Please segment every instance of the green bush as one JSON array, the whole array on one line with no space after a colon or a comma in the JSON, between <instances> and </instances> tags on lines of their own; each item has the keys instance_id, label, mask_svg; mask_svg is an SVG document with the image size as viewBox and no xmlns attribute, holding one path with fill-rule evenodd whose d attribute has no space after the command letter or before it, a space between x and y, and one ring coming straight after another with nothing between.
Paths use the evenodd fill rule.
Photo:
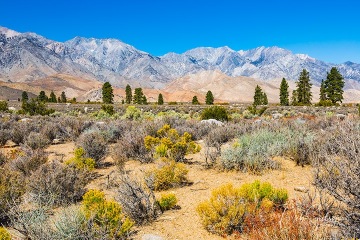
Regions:
<instances>
[{"instance_id":1,"label":"green bush","mask_svg":"<svg viewBox=\"0 0 360 240\"><path fill-rule=\"evenodd\" d=\"M178 201L175 194L173 193L162 193L160 199L157 200L157 201L162 211L170 210L171 209L175 207Z\"/></svg>"},{"instance_id":2,"label":"green bush","mask_svg":"<svg viewBox=\"0 0 360 240\"><path fill-rule=\"evenodd\" d=\"M188 170L185 164L181 163L178 163L173 160L166 159L165 157L160 160L160 164L158 168L154 168L146 173L146 177L148 185L152 186L155 190L166 190L171 188L176 187L188 182L187 177Z\"/></svg>"},{"instance_id":3,"label":"green bush","mask_svg":"<svg viewBox=\"0 0 360 240\"><path fill-rule=\"evenodd\" d=\"M5 228L1 227L0 228L0 240L11 240L11 236L10 234Z\"/></svg>"},{"instance_id":4,"label":"green bush","mask_svg":"<svg viewBox=\"0 0 360 240\"><path fill-rule=\"evenodd\" d=\"M44 116L45 115L49 115L55 112L55 110L53 109L48 109L45 104L44 102L39 101L35 99L31 99L30 101L24 101L22 104L22 111L24 114L28 114L32 116L35 115L40 115Z\"/></svg>"},{"instance_id":5,"label":"green bush","mask_svg":"<svg viewBox=\"0 0 360 240\"><path fill-rule=\"evenodd\" d=\"M76 148L74 152L74 157L66 161L65 164L74 166L79 169L83 169L92 170L95 168L96 163L94 159L85 157L85 153L84 149L80 147L81 148Z\"/></svg>"},{"instance_id":6,"label":"green bush","mask_svg":"<svg viewBox=\"0 0 360 240\"><path fill-rule=\"evenodd\" d=\"M134 106L128 106L126 109L126 111L124 115L123 114L123 118L128 119L134 120L138 120L141 119L142 115L142 113L139 109Z\"/></svg>"},{"instance_id":7,"label":"green bush","mask_svg":"<svg viewBox=\"0 0 360 240\"><path fill-rule=\"evenodd\" d=\"M234 169L258 173L268 169L276 169L279 167L279 163L271 159L273 156L282 156L287 154L292 155L296 155L299 141L299 138L303 135L299 131L288 128L275 129L260 129L248 134L241 135L234 144L233 146L225 150L222 154L221 160L222 166L226 169ZM308 133L308 135L302 140L307 144L311 142L313 137L312 133Z\"/></svg>"},{"instance_id":8,"label":"green bush","mask_svg":"<svg viewBox=\"0 0 360 240\"><path fill-rule=\"evenodd\" d=\"M181 136L179 134L176 129L172 129L169 124L165 124L162 128L157 131L156 137L150 136L146 136L144 140L145 146L147 150L152 152L155 157L165 157L173 159L178 162L180 161L184 161L185 155L192 153L196 153L200 151L200 145L196 144L192 139L192 135L186 132Z\"/></svg>"},{"instance_id":9,"label":"green bush","mask_svg":"<svg viewBox=\"0 0 360 240\"><path fill-rule=\"evenodd\" d=\"M242 232L245 218L249 215L255 214L259 211L266 211L270 212L276 209L276 207L282 207L287 200L287 194L286 190L273 188L269 183L263 183L256 181L249 184L245 184L238 188L236 188L231 184L227 184L213 190L210 199L199 204L197 208L197 211L201 219L203 226L209 231L223 236L225 235L229 235L236 231L238 232Z\"/></svg>"},{"instance_id":10,"label":"green bush","mask_svg":"<svg viewBox=\"0 0 360 240\"><path fill-rule=\"evenodd\" d=\"M108 114L111 115L113 115L115 112L113 105L108 104L104 104L101 106L101 110L102 110Z\"/></svg>"},{"instance_id":11,"label":"green bush","mask_svg":"<svg viewBox=\"0 0 360 240\"><path fill-rule=\"evenodd\" d=\"M215 119L221 121L227 121L229 120L229 116L227 111L226 108L219 106L212 106L207 108L206 108L202 111L201 115L201 119L205 120L208 119Z\"/></svg>"},{"instance_id":12,"label":"green bush","mask_svg":"<svg viewBox=\"0 0 360 240\"><path fill-rule=\"evenodd\" d=\"M0 111L7 111L8 109L8 105L7 101L0 101Z\"/></svg>"},{"instance_id":13,"label":"green bush","mask_svg":"<svg viewBox=\"0 0 360 240\"><path fill-rule=\"evenodd\" d=\"M100 230L100 232L105 231L109 233L110 239L122 239L128 237L134 224L127 216L125 216L120 205L114 201L109 201L105 199L104 193L98 190L90 190L83 196L82 207L83 205L83 210L87 219L92 219L94 223L94 228Z\"/></svg>"}]
</instances>

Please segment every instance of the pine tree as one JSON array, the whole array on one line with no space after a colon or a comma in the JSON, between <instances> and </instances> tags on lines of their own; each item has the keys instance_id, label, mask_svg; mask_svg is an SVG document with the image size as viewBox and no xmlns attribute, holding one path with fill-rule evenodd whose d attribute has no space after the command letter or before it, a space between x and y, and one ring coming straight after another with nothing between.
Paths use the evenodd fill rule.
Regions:
<instances>
[{"instance_id":1,"label":"pine tree","mask_svg":"<svg viewBox=\"0 0 360 240\"><path fill-rule=\"evenodd\" d=\"M23 90L22 95L21 101L23 102L27 102L29 98L28 99L28 95L26 91L24 91Z\"/></svg>"},{"instance_id":2,"label":"pine tree","mask_svg":"<svg viewBox=\"0 0 360 240\"><path fill-rule=\"evenodd\" d=\"M57 99L55 94L52 90L50 94L49 102L56 103L57 101Z\"/></svg>"},{"instance_id":3,"label":"pine tree","mask_svg":"<svg viewBox=\"0 0 360 240\"><path fill-rule=\"evenodd\" d=\"M263 93L262 100L262 105L268 105L268 100L267 95L264 91Z\"/></svg>"},{"instance_id":4,"label":"pine tree","mask_svg":"<svg viewBox=\"0 0 360 240\"><path fill-rule=\"evenodd\" d=\"M112 104L113 102L114 95L113 94L113 89L110 83L109 82L105 82L103 85L102 90L102 95L103 103L108 104Z\"/></svg>"},{"instance_id":5,"label":"pine tree","mask_svg":"<svg viewBox=\"0 0 360 240\"><path fill-rule=\"evenodd\" d=\"M146 105L148 104L147 99L145 95L143 95L141 104Z\"/></svg>"},{"instance_id":6,"label":"pine tree","mask_svg":"<svg viewBox=\"0 0 360 240\"><path fill-rule=\"evenodd\" d=\"M289 104L289 92L288 90L289 86L285 78L283 78L280 85L280 105L283 106L288 106Z\"/></svg>"},{"instance_id":7,"label":"pine tree","mask_svg":"<svg viewBox=\"0 0 360 240\"><path fill-rule=\"evenodd\" d=\"M160 93L158 96L158 105L163 105L164 103L163 95Z\"/></svg>"},{"instance_id":8,"label":"pine tree","mask_svg":"<svg viewBox=\"0 0 360 240\"><path fill-rule=\"evenodd\" d=\"M44 102L48 101L48 97L46 95L44 91L40 91L38 98L38 99L40 102Z\"/></svg>"},{"instance_id":9,"label":"pine tree","mask_svg":"<svg viewBox=\"0 0 360 240\"><path fill-rule=\"evenodd\" d=\"M206 95L206 99L205 101L207 105L213 105L214 103L214 97L211 91L209 90Z\"/></svg>"},{"instance_id":10,"label":"pine tree","mask_svg":"<svg viewBox=\"0 0 360 240\"><path fill-rule=\"evenodd\" d=\"M131 85L126 85L125 94L126 95L125 100L126 103L129 104L132 102L132 90L130 86Z\"/></svg>"},{"instance_id":11,"label":"pine tree","mask_svg":"<svg viewBox=\"0 0 360 240\"><path fill-rule=\"evenodd\" d=\"M297 90L293 90L292 92L291 105L293 106L297 106L298 104L298 95Z\"/></svg>"},{"instance_id":12,"label":"pine tree","mask_svg":"<svg viewBox=\"0 0 360 240\"><path fill-rule=\"evenodd\" d=\"M193 96L192 103L194 105L199 105L200 103L198 100L197 96Z\"/></svg>"},{"instance_id":13,"label":"pine tree","mask_svg":"<svg viewBox=\"0 0 360 240\"><path fill-rule=\"evenodd\" d=\"M144 100L143 96L144 96L142 89L143 88L135 88L134 92L133 101L134 104L143 104L143 100Z\"/></svg>"},{"instance_id":14,"label":"pine tree","mask_svg":"<svg viewBox=\"0 0 360 240\"><path fill-rule=\"evenodd\" d=\"M66 103L67 101L66 95L64 91L61 93L61 101L62 103Z\"/></svg>"},{"instance_id":15,"label":"pine tree","mask_svg":"<svg viewBox=\"0 0 360 240\"><path fill-rule=\"evenodd\" d=\"M324 82L324 86L326 94L327 99L331 101L334 106L338 103L336 102L342 102L343 98L343 90L345 82L343 77L339 72L336 67L333 67L327 75L327 79Z\"/></svg>"},{"instance_id":16,"label":"pine tree","mask_svg":"<svg viewBox=\"0 0 360 240\"><path fill-rule=\"evenodd\" d=\"M323 102L327 100L325 85L324 80L321 81L320 92L320 102Z\"/></svg>"},{"instance_id":17,"label":"pine tree","mask_svg":"<svg viewBox=\"0 0 360 240\"><path fill-rule=\"evenodd\" d=\"M258 84L255 89L254 100L253 105L255 106L262 105L263 101L263 93L261 88Z\"/></svg>"},{"instance_id":18,"label":"pine tree","mask_svg":"<svg viewBox=\"0 0 360 240\"><path fill-rule=\"evenodd\" d=\"M309 105L311 104L312 96L311 89L312 85L310 82L309 72L305 69L303 69L303 70L300 74L299 80L296 82L297 88L297 101L298 105Z\"/></svg>"}]
</instances>

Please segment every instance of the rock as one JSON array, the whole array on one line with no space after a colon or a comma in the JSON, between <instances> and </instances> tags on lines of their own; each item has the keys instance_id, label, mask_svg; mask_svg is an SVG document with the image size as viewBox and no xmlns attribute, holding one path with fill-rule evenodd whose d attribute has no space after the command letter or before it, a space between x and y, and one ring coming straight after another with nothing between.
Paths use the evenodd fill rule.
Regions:
<instances>
[{"instance_id":1,"label":"rock","mask_svg":"<svg viewBox=\"0 0 360 240\"><path fill-rule=\"evenodd\" d=\"M261 124L262 122L262 120L260 119L258 119L254 121L254 124Z\"/></svg>"},{"instance_id":2,"label":"rock","mask_svg":"<svg viewBox=\"0 0 360 240\"><path fill-rule=\"evenodd\" d=\"M4 146L5 147L14 147L18 145L11 140L7 140Z\"/></svg>"},{"instance_id":3,"label":"rock","mask_svg":"<svg viewBox=\"0 0 360 240\"><path fill-rule=\"evenodd\" d=\"M96 125L103 126L101 125L105 125L105 122L96 122Z\"/></svg>"},{"instance_id":4,"label":"rock","mask_svg":"<svg viewBox=\"0 0 360 240\"><path fill-rule=\"evenodd\" d=\"M11 111L16 111L16 108L14 107L8 107L8 110Z\"/></svg>"},{"instance_id":5,"label":"rock","mask_svg":"<svg viewBox=\"0 0 360 240\"><path fill-rule=\"evenodd\" d=\"M72 103L66 103L66 105L68 108L71 104Z\"/></svg>"},{"instance_id":6,"label":"rock","mask_svg":"<svg viewBox=\"0 0 360 240\"><path fill-rule=\"evenodd\" d=\"M26 122L33 121L29 118L22 118L24 119L20 119L19 122Z\"/></svg>"},{"instance_id":7,"label":"rock","mask_svg":"<svg viewBox=\"0 0 360 240\"><path fill-rule=\"evenodd\" d=\"M160 236L152 234L144 234L141 239L144 240L163 240L165 239Z\"/></svg>"},{"instance_id":8,"label":"rock","mask_svg":"<svg viewBox=\"0 0 360 240\"><path fill-rule=\"evenodd\" d=\"M87 113L88 111L88 107L84 107L84 112Z\"/></svg>"},{"instance_id":9,"label":"rock","mask_svg":"<svg viewBox=\"0 0 360 240\"><path fill-rule=\"evenodd\" d=\"M342 120L344 120L346 116L347 115L341 114L336 114L337 119Z\"/></svg>"},{"instance_id":10,"label":"rock","mask_svg":"<svg viewBox=\"0 0 360 240\"><path fill-rule=\"evenodd\" d=\"M272 118L275 119L279 119L283 117L283 114L277 113L273 114L272 113Z\"/></svg>"},{"instance_id":11,"label":"rock","mask_svg":"<svg viewBox=\"0 0 360 240\"><path fill-rule=\"evenodd\" d=\"M307 193L307 192L310 190L303 186L296 186L298 187L294 187L294 189L295 191Z\"/></svg>"},{"instance_id":12,"label":"rock","mask_svg":"<svg viewBox=\"0 0 360 240\"><path fill-rule=\"evenodd\" d=\"M220 126L224 125L224 123L215 119L209 119L205 120L202 120L201 123L210 124L214 124L218 126Z\"/></svg>"},{"instance_id":13,"label":"rock","mask_svg":"<svg viewBox=\"0 0 360 240\"><path fill-rule=\"evenodd\" d=\"M63 141L60 139L55 138L54 140L53 138L52 144L56 144L54 145L59 144Z\"/></svg>"}]
</instances>

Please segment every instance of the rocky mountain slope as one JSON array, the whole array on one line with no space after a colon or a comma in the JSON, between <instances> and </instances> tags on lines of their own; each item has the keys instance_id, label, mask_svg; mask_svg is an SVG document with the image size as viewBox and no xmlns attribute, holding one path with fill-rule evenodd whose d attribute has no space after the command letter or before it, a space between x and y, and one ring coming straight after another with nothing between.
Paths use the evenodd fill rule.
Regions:
<instances>
[{"instance_id":1,"label":"rocky mountain slope","mask_svg":"<svg viewBox=\"0 0 360 240\"><path fill-rule=\"evenodd\" d=\"M215 48L202 47L193 49L181 54L169 53L161 57L157 57L139 50L127 44L115 39L98 39L77 37L64 43L53 41L33 33L19 33L0 26L0 80L5 81L19 82L30 81L60 73L101 81L109 81L118 87L123 87L128 83L137 86L160 89L173 80L187 75L207 70L218 70L229 76L245 76L263 80L268 80L284 77L291 80L296 80L300 71L304 68L308 70L313 81L317 83L326 77L326 73L333 66L337 66L345 78L356 82L360 82L360 64L348 62L339 65L326 63L303 54L294 54L287 50L276 47L261 47L245 51L235 51L227 47Z\"/></svg>"}]
</instances>

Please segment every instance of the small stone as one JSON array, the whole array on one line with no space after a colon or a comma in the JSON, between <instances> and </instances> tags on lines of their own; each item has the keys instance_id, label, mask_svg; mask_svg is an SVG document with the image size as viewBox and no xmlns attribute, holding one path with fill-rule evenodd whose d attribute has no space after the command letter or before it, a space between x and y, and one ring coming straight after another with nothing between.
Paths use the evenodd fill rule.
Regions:
<instances>
[{"instance_id":1,"label":"small stone","mask_svg":"<svg viewBox=\"0 0 360 240\"><path fill-rule=\"evenodd\" d=\"M61 139L53 139L52 144L56 144L54 145L59 144L62 142Z\"/></svg>"},{"instance_id":2,"label":"small stone","mask_svg":"<svg viewBox=\"0 0 360 240\"><path fill-rule=\"evenodd\" d=\"M214 124L220 126L222 126L224 123L215 119L208 119L206 120L202 120L201 123L210 124Z\"/></svg>"},{"instance_id":3,"label":"small stone","mask_svg":"<svg viewBox=\"0 0 360 240\"><path fill-rule=\"evenodd\" d=\"M11 140L7 140L4 146L7 147L14 147L18 145Z\"/></svg>"},{"instance_id":4,"label":"small stone","mask_svg":"<svg viewBox=\"0 0 360 240\"><path fill-rule=\"evenodd\" d=\"M165 240L160 236L152 234L144 234L141 239L144 240Z\"/></svg>"},{"instance_id":5,"label":"small stone","mask_svg":"<svg viewBox=\"0 0 360 240\"><path fill-rule=\"evenodd\" d=\"M14 107L8 107L8 110L11 111L16 111L16 108Z\"/></svg>"},{"instance_id":6,"label":"small stone","mask_svg":"<svg viewBox=\"0 0 360 240\"><path fill-rule=\"evenodd\" d=\"M342 120L344 120L346 116L347 115L342 114L338 114L336 115L337 119Z\"/></svg>"},{"instance_id":7,"label":"small stone","mask_svg":"<svg viewBox=\"0 0 360 240\"><path fill-rule=\"evenodd\" d=\"M29 118L22 118L24 119L20 119L19 122L28 122L32 120Z\"/></svg>"},{"instance_id":8,"label":"small stone","mask_svg":"<svg viewBox=\"0 0 360 240\"><path fill-rule=\"evenodd\" d=\"M303 186L296 186L298 187L294 187L294 189L295 191L307 193L307 192L310 190Z\"/></svg>"}]
</instances>

